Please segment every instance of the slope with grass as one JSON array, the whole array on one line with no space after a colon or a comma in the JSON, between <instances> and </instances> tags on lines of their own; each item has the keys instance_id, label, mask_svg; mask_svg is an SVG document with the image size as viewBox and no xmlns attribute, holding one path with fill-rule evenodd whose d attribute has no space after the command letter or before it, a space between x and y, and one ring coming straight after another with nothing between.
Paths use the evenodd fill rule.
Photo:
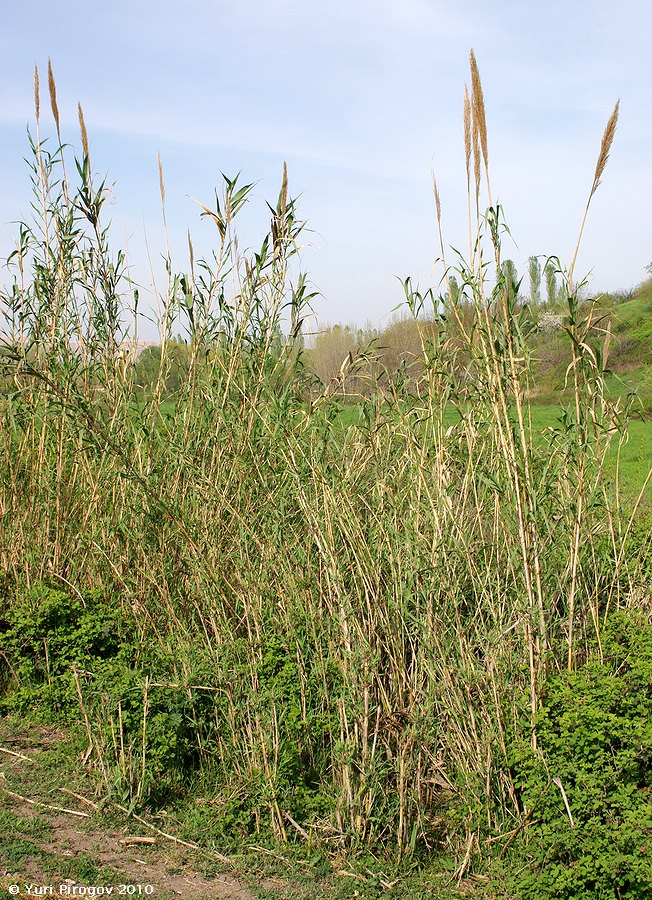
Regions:
<instances>
[{"instance_id":1,"label":"slope with grass","mask_svg":"<svg viewBox=\"0 0 652 900\"><path fill-rule=\"evenodd\" d=\"M632 396L635 408L647 419L652 415L652 281L645 282L629 295L623 297L599 296L592 302L596 310L596 334L604 338L608 328L611 334L608 344L607 366L610 370L606 379L607 395L611 398ZM531 343L534 360L534 400L544 403L557 403L560 396L570 396L567 373L570 360L567 343L560 332L548 332L544 335L533 335Z\"/></svg>"}]
</instances>

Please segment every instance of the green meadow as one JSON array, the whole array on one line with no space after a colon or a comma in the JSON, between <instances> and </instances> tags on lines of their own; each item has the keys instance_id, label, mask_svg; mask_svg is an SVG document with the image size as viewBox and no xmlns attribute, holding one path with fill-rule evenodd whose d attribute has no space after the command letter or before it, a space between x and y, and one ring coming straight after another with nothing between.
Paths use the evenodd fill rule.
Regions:
<instances>
[{"instance_id":1,"label":"green meadow","mask_svg":"<svg viewBox=\"0 0 652 900\"><path fill-rule=\"evenodd\" d=\"M639 498L641 507L648 510L652 499L652 481L646 482L652 466L652 421L638 416L629 420L626 432L610 445L605 455L604 464L605 483L610 486L615 499L617 487L620 500L625 509L632 511ZM559 426L564 407L536 403L529 407L532 439L541 446L545 446L547 439ZM363 408L358 405L345 405L340 412L340 421L344 430L359 427L364 423ZM450 426L459 420L459 414L451 407L444 412L444 421Z\"/></svg>"}]
</instances>

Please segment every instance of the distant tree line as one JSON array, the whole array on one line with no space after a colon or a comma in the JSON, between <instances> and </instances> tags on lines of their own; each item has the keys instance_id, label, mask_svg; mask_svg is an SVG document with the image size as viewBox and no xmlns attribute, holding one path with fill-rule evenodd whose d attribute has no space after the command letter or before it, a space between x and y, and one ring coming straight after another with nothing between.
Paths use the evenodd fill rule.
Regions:
<instances>
[{"instance_id":1,"label":"distant tree line","mask_svg":"<svg viewBox=\"0 0 652 900\"><path fill-rule=\"evenodd\" d=\"M352 324L327 324L314 336L310 346L306 346L302 336L297 346L305 369L312 378L314 391L325 390L352 398L377 393L390 393L399 388L415 394L419 392L419 377L423 370L424 353L438 331L436 319L398 316L382 329L369 322L363 326ZM509 258L502 263L501 274L517 304L527 304L544 331L549 318L559 319L564 300L558 278L559 272L554 260L532 255L528 260L526 278L520 277L514 262ZM189 344L181 336L169 342L164 371L161 375L161 348L155 345L143 349L137 357L135 372L135 387L147 393L162 376L164 396L172 396L181 389L189 371L192 353ZM454 275L450 275L447 284L448 299L455 301L460 312L464 314L463 287ZM270 349L275 354L286 339L279 329Z\"/></svg>"}]
</instances>

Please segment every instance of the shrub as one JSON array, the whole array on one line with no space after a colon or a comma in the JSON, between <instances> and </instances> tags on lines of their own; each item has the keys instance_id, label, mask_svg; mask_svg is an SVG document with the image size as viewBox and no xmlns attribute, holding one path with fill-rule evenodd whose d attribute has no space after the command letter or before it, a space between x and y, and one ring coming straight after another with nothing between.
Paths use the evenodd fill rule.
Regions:
<instances>
[{"instance_id":1,"label":"shrub","mask_svg":"<svg viewBox=\"0 0 652 900\"><path fill-rule=\"evenodd\" d=\"M125 623L119 611L96 592L77 597L45 584L39 584L23 598L9 607L8 620L0 624L3 652L0 662L0 686L5 694L0 699L0 711L12 709L21 712L37 710L42 717L63 721L75 721L79 711L73 668L92 669L97 663L119 657L128 639ZM13 682L17 682L14 690L8 691Z\"/></svg>"},{"instance_id":2,"label":"shrub","mask_svg":"<svg viewBox=\"0 0 652 900\"><path fill-rule=\"evenodd\" d=\"M651 896L652 872L652 626L633 615L614 614L602 638L603 663L593 658L577 671L547 678L538 725L540 754L512 745L512 760L524 810L530 813L531 825L523 830L516 846L519 858L512 857L513 869L505 878L510 889L521 898L642 898ZM560 783L567 797L571 815L566 809ZM528 868L523 872L523 856L528 860Z\"/></svg>"},{"instance_id":3,"label":"shrub","mask_svg":"<svg viewBox=\"0 0 652 900\"><path fill-rule=\"evenodd\" d=\"M158 676L171 674L171 660L152 646L141 647L133 627L114 604L95 591L78 597L41 583L10 607L2 635L3 654L0 658L0 712L28 713L39 719L59 723L79 723L82 713L109 791L116 790L123 799L144 795L146 787L157 785L156 792L148 791L151 799L164 796L196 762L196 740L191 728L194 701L183 692L148 687L149 671L157 671ZM144 767L142 749L144 720L146 737ZM115 744L116 754L108 752Z\"/></svg>"},{"instance_id":4,"label":"shrub","mask_svg":"<svg viewBox=\"0 0 652 900\"><path fill-rule=\"evenodd\" d=\"M3 654L0 658L0 712L28 713L42 720L60 723L86 722L86 737L95 749L91 761L102 775L108 792L127 802L157 806L196 783L211 784L211 791L231 797L220 819L220 831L232 827L266 830L264 817L274 802L300 820L325 814L331 802L323 791L330 760L332 713L320 697L322 674L313 648L308 646L301 668L292 642L270 629L255 644L237 637L220 648L218 659L208 650L178 643L173 647L139 639L133 624L98 592L76 597L43 583L9 606L2 628ZM249 765L243 769L237 736L249 727L262 753L249 750ZM328 664L325 670L332 693L342 693L336 666ZM249 678L258 686L253 696Z\"/></svg>"}]
</instances>

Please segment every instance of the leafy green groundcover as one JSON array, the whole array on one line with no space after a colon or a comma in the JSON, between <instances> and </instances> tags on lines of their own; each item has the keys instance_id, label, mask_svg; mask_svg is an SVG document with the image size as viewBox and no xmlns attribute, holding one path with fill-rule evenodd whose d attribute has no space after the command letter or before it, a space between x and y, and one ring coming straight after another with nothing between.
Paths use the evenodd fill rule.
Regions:
<instances>
[{"instance_id":1,"label":"leafy green groundcover","mask_svg":"<svg viewBox=\"0 0 652 900\"><path fill-rule=\"evenodd\" d=\"M80 712L73 670L73 666L83 669L119 660L124 663L129 654L130 635L122 617L116 609L103 601L99 593L88 593L84 596L72 596L58 589L40 583L25 596L11 603L0 621L4 657L0 662L0 687L4 688L0 702L0 711L9 709L25 713L32 712L42 717L66 721L77 720Z\"/></svg>"},{"instance_id":2,"label":"leafy green groundcover","mask_svg":"<svg viewBox=\"0 0 652 900\"><path fill-rule=\"evenodd\" d=\"M500 866L508 890L520 898L566 898L576 900L610 898L648 898L652 896L652 626L631 614L613 614L602 636L602 662L598 652L579 671L548 677L539 722L539 753L533 754L525 740L525 730L514 740L512 761L524 809L531 813L529 822ZM562 789L569 803L567 811Z\"/></svg>"},{"instance_id":3,"label":"leafy green groundcover","mask_svg":"<svg viewBox=\"0 0 652 900\"><path fill-rule=\"evenodd\" d=\"M203 791L221 801L204 807L210 828L238 840L251 829L264 830L260 811L269 808L270 791L300 820L325 814L329 804L320 775L326 768L326 753L332 729L327 712L313 705L304 718L300 700L300 674L286 637L268 632L264 646L255 655L257 696L248 696L246 687L252 656L248 642L238 637L212 654L207 648L149 639L138 633L135 623L99 591L74 596L49 585L41 584L6 603L0 617L0 715L13 712L44 721L73 725L83 742L89 729L95 749L94 760L109 792L131 806L157 808L170 802L183 803L190 791ZM280 737L273 784L257 764L242 772L242 749L234 745L233 715L255 716L271 731L270 710L274 700L283 713L283 721L277 723ZM319 695L315 674L308 673L313 696Z\"/></svg>"},{"instance_id":4,"label":"leafy green groundcover","mask_svg":"<svg viewBox=\"0 0 652 900\"><path fill-rule=\"evenodd\" d=\"M591 647L587 662L576 672L550 675L544 684L538 728L539 750L531 752L527 718L515 724L508 748L511 770L528 822L500 856L500 842L494 844L494 861L488 860L496 891L527 900L538 898L647 898L652 896L652 626L634 613L615 613L603 631L600 648ZM171 681L179 676L174 654L139 639L133 624L114 604L93 593L80 598L42 584L19 600L7 603L0 619L0 712L18 711L37 718L82 724L78 683L82 690L96 741L101 742L112 792L153 807L174 799L182 804L189 788L218 797L235 780L234 761L227 758L230 735L222 726L227 710L221 710L222 679L237 693L239 666L245 663L237 638L217 662L184 650L184 664L189 681L216 688L205 693L143 686L155 677ZM282 760L273 789L287 807L305 818L326 813L321 761L309 754L326 741L332 723L315 709L304 719L294 697L298 676L282 636L271 637L259 664L259 716L272 696L282 696L288 716L283 725ZM248 773L236 798L224 796L219 804L191 805L193 825L238 841L248 834L267 802L270 785ZM144 701L147 705L147 750L144 768L141 754ZM110 754L115 740L128 764Z\"/></svg>"},{"instance_id":5,"label":"leafy green groundcover","mask_svg":"<svg viewBox=\"0 0 652 900\"><path fill-rule=\"evenodd\" d=\"M99 591L75 596L42 583L9 605L0 629L4 651L0 663L0 712L18 712L36 719L78 726L87 721L98 746L110 751L104 754L105 770L118 794L125 788L124 800L132 800L127 786L120 783L143 763L134 751L142 744L143 721L146 709L147 764L146 773L149 785L158 784L159 801L170 795L196 760L196 743L191 732L194 718L193 700L182 691L143 690L153 674L170 677L170 662L160 648L140 640L133 625L115 603L108 601ZM119 754L110 753L111 746L119 744ZM148 790L149 800L156 800Z\"/></svg>"}]
</instances>

